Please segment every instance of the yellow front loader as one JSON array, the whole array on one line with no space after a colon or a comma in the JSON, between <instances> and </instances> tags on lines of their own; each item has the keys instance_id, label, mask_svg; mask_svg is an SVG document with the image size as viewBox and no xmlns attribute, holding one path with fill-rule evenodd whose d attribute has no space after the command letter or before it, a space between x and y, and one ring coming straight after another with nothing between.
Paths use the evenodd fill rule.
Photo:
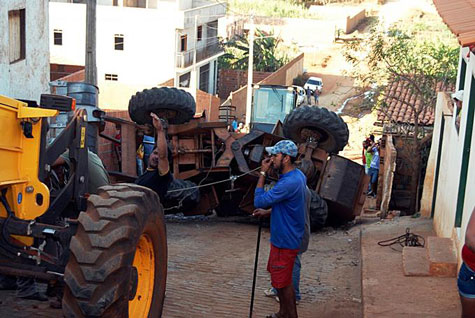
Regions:
<instances>
[{"instance_id":1,"label":"yellow front loader","mask_svg":"<svg viewBox=\"0 0 475 318\"><path fill-rule=\"evenodd\" d=\"M100 187L97 194L89 194L88 184L87 115L85 110L75 110L75 100L69 97L54 95L42 95L40 105L35 102L16 100L0 95L0 274L32 278L65 287L62 305L64 317L161 317L166 282L167 262L166 234L162 209L157 195L151 190L132 184L118 184ZM74 113L66 128L50 144L47 140L48 117L56 116L59 110ZM57 166L57 159L68 150L70 166Z\"/></svg>"}]
</instances>

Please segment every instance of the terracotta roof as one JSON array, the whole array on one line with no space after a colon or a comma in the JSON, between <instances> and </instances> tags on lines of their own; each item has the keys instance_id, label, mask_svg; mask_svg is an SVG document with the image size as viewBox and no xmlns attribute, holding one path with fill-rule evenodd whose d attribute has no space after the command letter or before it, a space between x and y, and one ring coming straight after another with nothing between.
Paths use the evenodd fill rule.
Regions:
<instances>
[{"instance_id":1,"label":"terracotta roof","mask_svg":"<svg viewBox=\"0 0 475 318\"><path fill-rule=\"evenodd\" d=\"M392 121L401 124L414 124L413 109L410 105L415 105L417 110L420 106L421 102L416 95L412 93L405 81L401 80L391 82L386 89L385 98L384 102L389 106L384 111L380 110L378 112L378 121ZM435 105L434 103L433 107L425 107L419 116L419 125L424 126L430 126L434 124L435 115L434 111ZM449 90L453 90L453 86L441 88L441 84L438 84L436 89L436 93L442 90L446 91Z\"/></svg>"},{"instance_id":2,"label":"terracotta roof","mask_svg":"<svg viewBox=\"0 0 475 318\"><path fill-rule=\"evenodd\" d=\"M475 0L433 0L439 14L452 32L458 37L459 42L463 47L473 45L475 45Z\"/></svg>"}]
</instances>

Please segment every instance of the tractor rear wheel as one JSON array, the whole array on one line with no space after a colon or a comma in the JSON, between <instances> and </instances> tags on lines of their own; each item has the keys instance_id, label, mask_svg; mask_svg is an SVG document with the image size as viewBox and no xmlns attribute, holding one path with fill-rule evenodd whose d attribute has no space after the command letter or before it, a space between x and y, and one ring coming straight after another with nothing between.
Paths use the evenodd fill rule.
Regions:
<instances>
[{"instance_id":1,"label":"tractor rear wheel","mask_svg":"<svg viewBox=\"0 0 475 318\"><path fill-rule=\"evenodd\" d=\"M328 207L326 201L320 197L315 190L311 190L310 212L309 210L310 216L310 220L311 232L314 232L324 227L326 223L328 215Z\"/></svg>"},{"instance_id":2,"label":"tractor rear wheel","mask_svg":"<svg viewBox=\"0 0 475 318\"><path fill-rule=\"evenodd\" d=\"M165 293L167 270L167 253L166 232L162 208L156 193L146 188L131 184L117 184L99 188L98 194L89 196L87 211L81 213L78 219L79 223L76 235L72 238L70 246L71 254L64 273L65 287L63 301L63 313L65 317L132 317L142 318L161 317Z\"/></svg>"},{"instance_id":3,"label":"tractor rear wheel","mask_svg":"<svg viewBox=\"0 0 475 318\"><path fill-rule=\"evenodd\" d=\"M334 112L322 107L314 106L301 106L291 111L286 117L283 124L283 131L285 137L293 140L298 143L306 142L308 137L312 137L318 141L318 147L330 153L337 153L342 150L348 142L349 136L349 131L345 122Z\"/></svg>"},{"instance_id":4,"label":"tractor rear wheel","mask_svg":"<svg viewBox=\"0 0 475 318\"><path fill-rule=\"evenodd\" d=\"M164 87L156 88L146 89L133 95L129 102L129 113L132 120L138 124L152 124L152 120L150 116L150 112L156 113L159 117L167 119L170 124L182 124L187 122L193 118L196 110L196 105L193 96L189 93L183 90L175 88Z\"/></svg>"}]
</instances>

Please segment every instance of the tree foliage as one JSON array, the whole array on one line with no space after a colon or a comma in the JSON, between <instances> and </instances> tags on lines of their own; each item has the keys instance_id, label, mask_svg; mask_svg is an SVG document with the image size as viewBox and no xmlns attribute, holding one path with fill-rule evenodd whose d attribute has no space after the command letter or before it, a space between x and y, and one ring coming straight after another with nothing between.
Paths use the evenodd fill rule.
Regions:
<instances>
[{"instance_id":1,"label":"tree foliage","mask_svg":"<svg viewBox=\"0 0 475 318\"><path fill-rule=\"evenodd\" d=\"M375 106L385 114L388 107L385 101L389 99L393 99L405 105L412 110L415 137L418 137L419 117L429 108L435 107L437 92L446 90L454 85L457 74L457 63L460 49L452 43L446 43L439 41L422 40L412 35L397 29L384 30L380 25L371 31L368 37L360 41L348 43L345 50L345 57L353 66L353 75L361 87L378 87L380 94ZM408 91L413 98L409 101L400 98L399 93L384 89L397 82L401 83L404 90ZM415 103L416 99L420 103Z\"/></svg>"},{"instance_id":2,"label":"tree foliage","mask_svg":"<svg viewBox=\"0 0 475 318\"><path fill-rule=\"evenodd\" d=\"M254 61L254 65L253 69L256 71L271 72L275 71L287 63L289 60L288 56L282 52L281 47L282 39L275 36L272 32L268 33L262 30L257 29L254 42L254 51L253 55ZM219 59L220 67L230 69L243 70L247 70L249 57L249 42L247 36L243 35L241 36L237 36L224 44L225 48L225 54Z\"/></svg>"},{"instance_id":3,"label":"tree foliage","mask_svg":"<svg viewBox=\"0 0 475 318\"><path fill-rule=\"evenodd\" d=\"M412 110L412 118L411 123L392 123L394 127L399 128L400 133L405 133L413 138L405 138L405 150L412 155L406 158L412 170L410 188L414 193L418 193L417 189L420 184L419 180L421 173L421 135L420 119L428 109L436 107L437 91L445 91L454 87L457 74L457 67L459 55L459 48L452 35L441 40L430 29L430 34L421 34L420 30L428 30L427 25L418 22L416 31L394 27L386 30L382 25L377 25L368 35L365 39L347 44L344 53L346 58L353 66L353 75L362 88L366 90L370 87L379 92L379 96L375 98L373 106L386 115L386 122L391 122L393 118L389 111L388 101L395 101L403 105L405 109ZM413 206L417 212L419 196L415 195L413 199ZM401 91L405 90L410 97L402 96ZM399 89L388 89L388 87L394 87L397 82Z\"/></svg>"}]
</instances>

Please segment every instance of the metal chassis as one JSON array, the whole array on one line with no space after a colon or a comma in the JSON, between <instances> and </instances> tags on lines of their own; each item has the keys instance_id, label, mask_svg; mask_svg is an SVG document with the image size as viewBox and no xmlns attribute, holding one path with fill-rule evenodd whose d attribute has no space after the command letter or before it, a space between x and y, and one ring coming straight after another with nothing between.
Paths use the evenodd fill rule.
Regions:
<instances>
[{"instance_id":1,"label":"metal chassis","mask_svg":"<svg viewBox=\"0 0 475 318\"><path fill-rule=\"evenodd\" d=\"M30 277L42 280L61 280L69 257L69 243L77 228L77 217L80 211L85 211L87 206L88 162L88 151L85 145L86 119L86 111L77 109L72 120L51 145L47 146L46 138L48 127L47 119L42 119L42 124L39 178L42 182L46 181L53 164L60 155L69 149L69 156L73 166L68 183L56 194L51 194L51 203L47 211L35 220L23 220L12 216L5 218L0 218L0 227L2 234L0 241L0 273L25 277ZM11 237L11 235L29 236L35 238L35 243L30 247L18 245L18 241ZM71 212L72 219L64 216L66 210ZM61 216L65 225L58 225L57 221ZM57 243L61 246L62 253L57 253Z\"/></svg>"}]
</instances>

